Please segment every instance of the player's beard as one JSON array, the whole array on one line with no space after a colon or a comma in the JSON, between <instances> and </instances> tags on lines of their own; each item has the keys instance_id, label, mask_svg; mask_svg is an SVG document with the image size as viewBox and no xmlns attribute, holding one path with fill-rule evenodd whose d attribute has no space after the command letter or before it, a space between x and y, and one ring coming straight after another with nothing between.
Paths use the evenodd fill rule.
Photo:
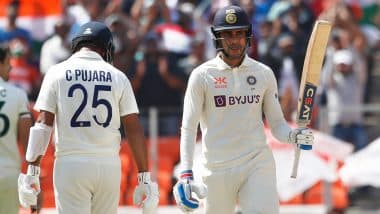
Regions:
<instances>
[{"instance_id":1,"label":"player's beard","mask_svg":"<svg viewBox=\"0 0 380 214\"><path fill-rule=\"evenodd\" d=\"M223 48L223 52L225 56L226 57L230 60L236 60L241 59L245 56L246 50L246 46L236 45L232 45L232 44L230 45L226 45L226 48Z\"/></svg>"}]
</instances>

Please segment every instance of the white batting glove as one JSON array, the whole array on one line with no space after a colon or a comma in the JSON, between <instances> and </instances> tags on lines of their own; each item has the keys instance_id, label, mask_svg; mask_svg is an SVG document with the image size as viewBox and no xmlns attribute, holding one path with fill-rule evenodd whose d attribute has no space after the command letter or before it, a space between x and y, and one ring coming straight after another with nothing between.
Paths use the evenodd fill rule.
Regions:
<instances>
[{"instance_id":1,"label":"white batting glove","mask_svg":"<svg viewBox=\"0 0 380 214\"><path fill-rule=\"evenodd\" d=\"M194 197L194 195L201 199L205 198L207 195L207 188L204 184L194 183L193 180L193 174L192 170L186 170L182 172L181 173L180 178L179 180L173 188L173 192L176 203L179 208L185 213L191 212L199 208L199 201L198 199Z\"/></svg>"},{"instance_id":2,"label":"white batting glove","mask_svg":"<svg viewBox=\"0 0 380 214\"><path fill-rule=\"evenodd\" d=\"M306 128L295 128L297 129L293 129L289 134L289 143L291 143L295 144L300 148L304 150L311 150L313 145L314 137L310 129Z\"/></svg>"},{"instance_id":3,"label":"white batting glove","mask_svg":"<svg viewBox=\"0 0 380 214\"><path fill-rule=\"evenodd\" d=\"M37 204L37 197L40 192L40 183L39 178L40 172L40 168L39 166L29 165L27 170L27 174L20 173L18 180L18 184L19 200L20 203L23 207L28 208L31 206L36 206Z\"/></svg>"},{"instance_id":4,"label":"white batting glove","mask_svg":"<svg viewBox=\"0 0 380 214\"><path fill-rule=\"evenodd\" d=\"M146 214L152 214L156 213L159 201L159 193L158 186L156 182L152 182L150 178L150 172L140 172L142 173L138 173L138 186L135 188L133 196L133 200L135 205L142 206L143 208L143 213Z\"/></svg>"}]
</instances>

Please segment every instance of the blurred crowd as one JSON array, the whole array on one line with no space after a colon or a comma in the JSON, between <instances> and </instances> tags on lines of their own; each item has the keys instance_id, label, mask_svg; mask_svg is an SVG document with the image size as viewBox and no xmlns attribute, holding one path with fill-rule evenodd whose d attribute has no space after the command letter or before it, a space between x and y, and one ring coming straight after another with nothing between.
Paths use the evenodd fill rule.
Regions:
<instances>
[{"instance_id":1,"label":"blurred crowd","mask_svg":"<svg viewBox=\"0 0 380 214\"><path fill-rule=\"evenodd\" d=\"M19 9L23 1L12 0L5 8L5 23L0 28L0 41L9 43L12 55L12 68L9 81L22 88L27 92L31 102L35 101L44 75L51 66L68 58L71 53L70 41L73 34L80 25L91 20L104 22L113 32L115 49L114 65L126 74L131 81L141 112L141 119L147 131L149 126L148 109L153 106L159 108L159 135L164 136L178 135L180 123L183 95L187 80L193 68L216 55L212 42L212 36L209 29L212 17L217 8L230 4L236 4L242 6L250 16L253 27L252 45L247 52L250 56L266 64L272 68L278 81L280 101L287 120L293 121L297 105L298 89L308 40L315 20L320 19L331 21L333 25L324 63L319 94L319 104L330 108L328 117L332 134L347 141L354 141L356 149L362 149L368 141L363 129L363 113L359 111L353 112L341 111L346 105L358 106L372 100L370 86L377 83L370 76L378 71L380 42L380 14L378 1L372 0L206 0L61 0L61 15L54 24L53 33L42 39L33 38L32 34L18 25ZM319 128L316 122L313 128Z\"/></svg>"}]
</instances>

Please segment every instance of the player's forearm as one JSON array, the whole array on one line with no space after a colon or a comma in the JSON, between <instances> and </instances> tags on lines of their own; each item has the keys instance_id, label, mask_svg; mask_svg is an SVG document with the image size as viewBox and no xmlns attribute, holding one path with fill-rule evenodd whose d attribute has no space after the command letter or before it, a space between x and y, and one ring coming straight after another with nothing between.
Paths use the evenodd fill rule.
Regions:
<instances>
[{"instance_id":1,"label":"player's forearm","mask_svg":"<svg viewBox=\"0 0 380 214\"><path fill-rule=\"evenodd\" d=\"M192 169L194 152L195 145L198 127L199 122L201 118L204 106L205 101L204 100L206 91L204 85L204 80L202 76L194 70L189 79L189 83L185 95L184 100L183 115L182 120L180 145L181 167L185 170Z\"/></svg>"},{"instance_id":2,"label":"player's forearm","mask_svg":"<svg viewBox=\"0 0 380 214\"><path fill-rule=\"evenodd\" d=\"M270 98L264 100L264 106L263 110L272 133L276 139L277 139L282 142L287 142L288 137L291 130L285 119L280 105L277 99L270 99ZM274 97L275 95L270 93L269 97Z\"/></svg>"},{"instance_id":3,"label":"player's forearm","mask_svg":"<svg viewBox=\"0 0 380 214\"><path fill-rule=\"evenodd\" d=\"M271 127L271 131L274 137L281 142L283 142L287 143L288 141L289 135L292 130L288 124L284 121L280 122L276 124Z\"/></svg>"},{"instance_id":4,"label":"player's forearm","mask_svg":"<svg viewBox=\"0 0 380 214\"><path fill-rule=\"evenodd\" d=\"M194 150L196 139L199 121L200 120L201 110L200 105L192 105L189 101L188 96L185 99L185 104L183 114L181 130L180 146L180 150L181 166L184 170L192 169L193 163Z\"/></svg>"},{"instance_id":5,"label":"player's forearm","mask_svg":"<svg viewBox=\"0 0 380 214\"><path fill-rule=\"evenodd\" d=\"M182 127L181 130L180 148L181 168L184 170L192 169L193 165L193 161L195 145L197 130L195 129L196 130L189 129Z\"/></svg>"},{"instance_id":6,"label":"player's forearm","mask_svg":"<svg viewBox=\"0 0 380 214\"><path fill-rule=\"evenodd\" d=\"M139 171L140 172L148 171L148 162L147 147L145 143L145 139L143 129L139 121L138 116L137 114L130 114L121 118L124 126L124 131L126 132L127 138L128 141L132 151L136 163Z\"/></svg>"},{"instance_id":7,"label":"player's forearm","mask_svg":"<svg viewBox=\"0 0 380 214\"><path fill-rule=\"evenodd\" d=\"M127 138L131 148L139 172L144 172L148 171L148 168L147 147L145 143L145 140L142 134L133 133L131 134L127 134L128 137Z\"/></svg>"}]
</instances>

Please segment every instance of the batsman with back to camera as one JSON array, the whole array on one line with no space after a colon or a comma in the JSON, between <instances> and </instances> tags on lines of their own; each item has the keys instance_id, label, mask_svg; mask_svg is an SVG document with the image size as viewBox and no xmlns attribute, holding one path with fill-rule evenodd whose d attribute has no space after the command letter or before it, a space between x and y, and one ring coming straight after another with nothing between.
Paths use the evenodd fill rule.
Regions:
<instances>
[{"instance_id":1,"label":"batsman with back to camera","mask_svg":"<svg viewBox=\"0 0 380 214\"><path fill-rule=\"evenodd\" d=\"M143 206L143 213L154 213L158 204L159 196L157 183L151 181L148 166L147 150L144 140L143 130L138 118L138 109L130 82L123 73L111 65L113 54L113 41L111 32L102 22L88 22L80 27L72 42L73 55L65 61L50 68L45 77L34 108L40 112L36 124L31 128L26 157L29 164L27 174L19 174L20 203L25 206L34 205L39 189L40 158L45 154L52 130L53 122L55 126L55 158L53 177L56 207L59 214L108 214L117 213L120 187L121 171L119 153L121 137L119 130L121 120L128 139L139 171L138 176L138 184L133 195L135 203Z\"/></svg>"},{"instance_id":2,"label":"batsman with back to camera","mask_svg":"<svg viewBox=\"0 0 380 214\"><path fill-rule=\"evenodd\" d=\"M10 51L7 44L1 44L0 47L0 172L0 213L9 214L19 214L19 203L17 185L17 178L21 170L20 168L23 158L21 158L17 144L19 142L24 153L26 151L29 132L29 129L33 123L31 114L28 108L28 100L26 92L7 82L9 77L9 73L11 69L10 62Z\"/></svg>"},{"instance_id":3,"label":"batsman with back to camera","mask_svg":"<svg viewBox=\"0 0 380 214\"><path fill-rule=\"evenodd\" d=\"M218 10L215 15L211 29L215 46L218 52L216 57L195 68L190 77L184 99L184 106L180 142L181 162L180 166L183 171L173 191L178 206L185 212L192 211L199 207L199 201L194 198L194 194L201 198L205 198L205 214L232 214L238 202L243 213L266 213L274 214L279 213L279 201L276 188L276 175L273 155L266 142L262 114L264 114L274 136L281 141L293 144L312 145L313 141L313 136L310 130L306 128L291 129L285 120L278 100L276 80L272 70L267 66L247 56L246 49L250 45L251 27L247 14L239 6L228 6ZM199 121L202 134L202 158L205 169L202 175L204 184L194 183L192 170L195 141Z\"/></svg>"}]
</instances>

